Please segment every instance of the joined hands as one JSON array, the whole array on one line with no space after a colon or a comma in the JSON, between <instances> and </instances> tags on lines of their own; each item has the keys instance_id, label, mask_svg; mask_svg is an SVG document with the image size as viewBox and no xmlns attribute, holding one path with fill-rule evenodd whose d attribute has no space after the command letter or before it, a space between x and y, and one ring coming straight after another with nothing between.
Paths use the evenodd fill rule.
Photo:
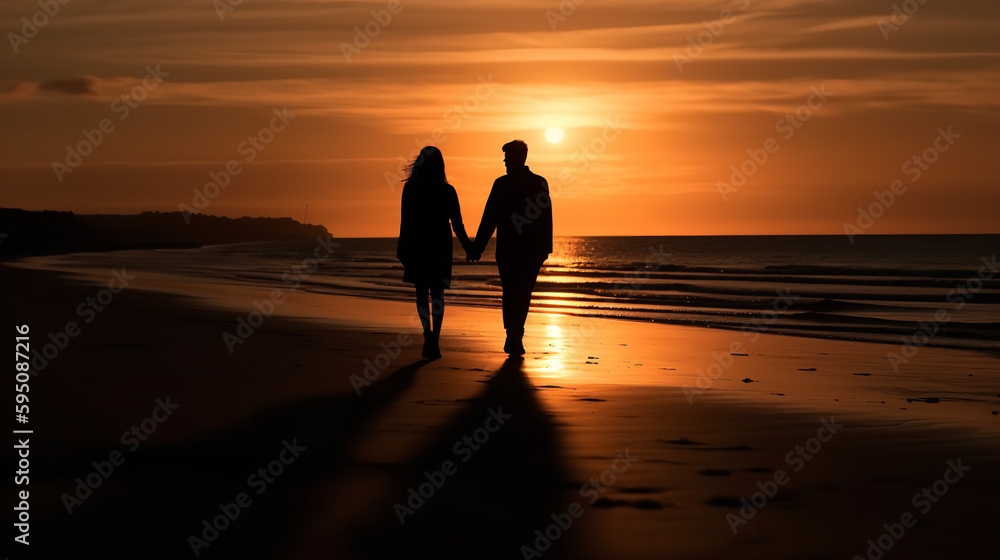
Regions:
<instances>
[{"instance_id":1,"label":"joined hands","mask_svg":"<svg viewBox=\"0 0 1000 560\"><path fill-rule=\"evenodd\" d=\"M466 262L476 262L481 259L482 253L475 250L474 246L471 245L463 247L466 253Z\"/></svg>"}]
</instances>

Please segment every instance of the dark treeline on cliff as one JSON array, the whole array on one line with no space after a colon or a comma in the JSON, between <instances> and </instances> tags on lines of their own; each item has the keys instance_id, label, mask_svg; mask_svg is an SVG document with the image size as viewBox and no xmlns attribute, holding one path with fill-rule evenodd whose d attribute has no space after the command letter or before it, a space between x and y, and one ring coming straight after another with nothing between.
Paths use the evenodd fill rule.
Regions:
<instances>
[{"instance_id":1,"label":"dark treeline on cliff","mask_svg":"<svg viewBox=\"0 0 1000 560\"><path fill-rule=\"evenodd\" d=\"M196 214L149 212L132 215L81 215L70 212L40 211L28 211L17 209L0 209L0 255L5 257L87 251L99 251L150 248L181 247L195 247L204 245L245 242L309 240L329 235L326 228L319 225L304 225L290 218L230 218Z\"/></svg>"}]
</instances>

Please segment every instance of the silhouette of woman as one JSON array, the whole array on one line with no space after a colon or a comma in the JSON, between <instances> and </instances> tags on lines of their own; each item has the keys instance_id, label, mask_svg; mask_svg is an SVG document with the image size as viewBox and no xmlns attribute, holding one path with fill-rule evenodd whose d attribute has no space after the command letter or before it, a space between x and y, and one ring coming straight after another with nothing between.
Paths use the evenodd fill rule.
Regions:
<instances>
[{"instance_id":1,"label":"silhouette of woman","mask_svg":"<svg viewBox=\"0 0 1000 560\"><path fill-rule=\"evenodd\" d=\"M447 182L443 158L439 149L433 146L422 147L418 157L406 167L408 177L402 192L400 232L397 248L397 258L404 267L403 281L415 285L417 307L424 334L423 357L432 359L441 358L439 341L444 310L444 289L450 287L453 249L452 228L466 252L472 250L472 243L466 233L455 188Z\"/></svg>"}]
</instances>

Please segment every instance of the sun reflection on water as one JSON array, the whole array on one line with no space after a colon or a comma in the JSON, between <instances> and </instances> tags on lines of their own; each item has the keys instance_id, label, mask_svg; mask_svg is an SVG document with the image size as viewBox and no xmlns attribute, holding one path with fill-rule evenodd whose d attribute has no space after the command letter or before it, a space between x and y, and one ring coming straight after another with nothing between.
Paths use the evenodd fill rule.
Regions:
<instances>
[{"instance_id":1,"label":"sun reflection on water","mask_svg":"<svg viewBox=\"0 0 1000 560\"><path fill-rule=\"evenodd\" d=\"M540 360L541 373L546 376L563 376L563 368L562 357L566 350L566 342L564 338L562 328L556 324L549 324L545 326L545 335L543 339L545 346L543 355Z\"/></svg>"}]
</instances>

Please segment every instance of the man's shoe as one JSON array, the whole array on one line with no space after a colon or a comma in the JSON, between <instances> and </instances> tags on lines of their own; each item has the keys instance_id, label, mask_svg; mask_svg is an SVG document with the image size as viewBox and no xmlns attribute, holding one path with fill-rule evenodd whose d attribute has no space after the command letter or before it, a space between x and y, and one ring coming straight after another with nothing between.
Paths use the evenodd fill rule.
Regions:
<instances>
[{"instance_id":1,"label":"man's shoe","mask_svg":"<svg viewBox=\"0 0 1000 560\"><path fill-rule=\"evenodd\" d=\"M504 352L512 356L525 355L525 350L523 346L522 339L523 334L510 333L507 337L504 347Z\"/></svg>"}]
</instances>

